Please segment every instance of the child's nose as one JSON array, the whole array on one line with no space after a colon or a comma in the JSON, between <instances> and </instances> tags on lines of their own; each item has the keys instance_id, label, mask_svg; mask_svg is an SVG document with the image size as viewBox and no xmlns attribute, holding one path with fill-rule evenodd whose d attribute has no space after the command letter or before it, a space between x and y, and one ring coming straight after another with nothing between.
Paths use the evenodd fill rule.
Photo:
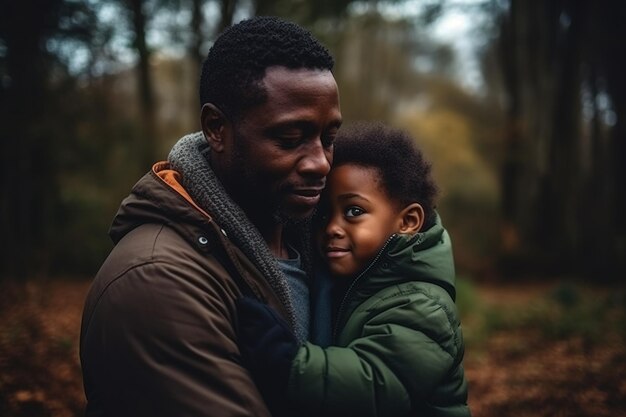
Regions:
<instances>
[{"instance_id":1,"label":"child's nose","mask_svg":"<svg viewBox=\"0 0 626 417\"><path fill-rule=\"evenodd\" d=\"M343 230L338 223L331 218L328 223L325 231L327 236L330 237L339 237L343 236Z\"/></svg>"}]
</instances>

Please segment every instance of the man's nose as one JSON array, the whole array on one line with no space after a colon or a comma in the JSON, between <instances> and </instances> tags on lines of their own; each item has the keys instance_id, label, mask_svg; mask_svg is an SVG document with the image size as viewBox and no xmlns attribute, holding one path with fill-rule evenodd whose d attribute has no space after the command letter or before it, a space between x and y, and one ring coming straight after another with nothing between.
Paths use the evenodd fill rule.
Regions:
<instances>
[{"instance_id":1,"label":"man's nose","mask_svg":"<svg viewBox=\"0 0 626 417\"><path fill-rule=\"evenodd\" d=\"M303 157L300 164L300 173L310 175L321 177L325 177L330 171L332 160L332 147L324 147L322 144L321 138L316 138L306 150L306 153Z\"/></svg>"}]
</instances>

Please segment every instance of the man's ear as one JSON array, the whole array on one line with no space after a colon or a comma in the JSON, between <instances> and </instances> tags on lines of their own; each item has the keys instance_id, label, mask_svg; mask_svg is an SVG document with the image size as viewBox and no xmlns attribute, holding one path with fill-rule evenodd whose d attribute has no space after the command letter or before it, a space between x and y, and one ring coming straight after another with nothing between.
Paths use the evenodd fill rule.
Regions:
<instances>
[{"instance_id":1,"label":"man's ear","mask_svg":"<svg viewBox=\"0 0 626 417\"><path fill-rule=\"evenodd\" d=\"M419 232L423 225L424 224L425 216L423 208L419 203L411 203L402 210L400 214L400 224L399 233L404 234L413 234Z\"/></svg>"},{"instance_id":2,"label":"man's ear","mask_svg":"<svg viewBox=\"0 0 626 417\"><path fill-rule=\"evenodd\" d=\"M203 133L210 146L211 150L215 152L222 152L224 149L224 143L225 131L228 125L228 120L221 110L211 103L207 103L202 106L201 113L201 124Z\"/></svg>"}]
</instances>

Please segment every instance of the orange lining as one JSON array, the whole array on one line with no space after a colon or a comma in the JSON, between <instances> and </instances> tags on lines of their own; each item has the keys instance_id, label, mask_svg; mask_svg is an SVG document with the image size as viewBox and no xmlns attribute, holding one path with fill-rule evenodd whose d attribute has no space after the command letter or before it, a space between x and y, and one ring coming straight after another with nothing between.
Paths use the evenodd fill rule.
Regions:
<instances>
[{"instance_id":1,"label":"orange lining","mask_svg":"<svg viewBox=\"0 0 626 417\"><path fill-rule=\"evenodd\" d=\"M162 161L154 164L152 168L153 172L165 183L184 198L198 210L210 219L211 217L209 214L196 204L180 182L181 178L180 173L170 168L170 167L168 162Z\"/></svg>"}]
</instances>

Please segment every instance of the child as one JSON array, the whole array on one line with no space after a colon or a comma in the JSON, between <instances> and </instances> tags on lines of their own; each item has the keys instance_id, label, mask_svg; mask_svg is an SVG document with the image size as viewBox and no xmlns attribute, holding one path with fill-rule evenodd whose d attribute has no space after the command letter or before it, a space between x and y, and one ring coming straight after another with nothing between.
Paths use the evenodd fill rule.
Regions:
<instances>
[{"instance_id":1,"label":"child","mask_svg":"<svg viewBox=\"0 0 626 417\"><path fill-rule=\"evenodd\" d=\"M332 277L343 294L335 300L332 346L325 348L309 343L299 346L283 321L265 305L251 299L243 299L238 303L241 351L270 407L277 414L289 412L293 415L340 416L470 416L462 362L464 351L463 339L455 304L454 268L450 239L434 209L436 187L431 177L429 165L407 133L379 125L364 124L340 132L335 143L334 161L321 204L320 249Z\"/></svg>"}]
</instances>

